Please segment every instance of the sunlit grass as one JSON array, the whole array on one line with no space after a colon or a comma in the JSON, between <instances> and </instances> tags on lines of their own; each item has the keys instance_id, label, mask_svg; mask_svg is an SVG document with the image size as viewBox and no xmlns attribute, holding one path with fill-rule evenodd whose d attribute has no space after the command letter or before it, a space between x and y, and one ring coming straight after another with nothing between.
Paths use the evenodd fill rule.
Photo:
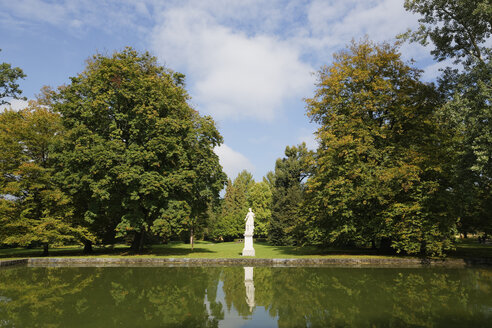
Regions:
<instances>
[{"instance_id":1,"label":"sunlit grass","mask_svg":"<svg viewBox=\"0 0 492 328\"><path fill-rule=\"evenodd\" d=\"M92 255L83 254L81 246L71 246L52 248L50 250L50 256L116 257L123 257L127 256L142 257L205 258L241 258L242 247L244 246L242 242L230 242L216 243L204 241L199 241L195 243L194 251L190 245L180 242L174 242L163 245L154 245L145 249L142 253L138 254L133 253L127 245L116 245L113 247L94 247L94 251ZM256 242L254 246L256 254L256 258L295 258L332 257L348 257L377 256L374 251L366 249L349 249L345 250L335 249L321 249L311 246L304 247L284 246L273 246L263 242ZM0 249L0 258L11 258L34 257L42 256L42 249L10 248L8 249Z\"/></svg>"},{"instance_id":2,"label":"sunlit grass","mask_svg":"<svg viewBox=\"0 0 492 328\"><path fill-rule=\"evenodd\" d=\"M241 254L243 246L242 242L230 242L216 243L204 241L197 241L193 251L190 245L180 242L174 242L163 245L155 245L148 247L140 254L133 253L129 247L123 244L112 247L94 247L94 253L89 255L83 253L81 246L70 246L51 248L49 255L53 257L73 256L90 257L126 257L130 256L147 258L152 257L187 258L242 258ZM302 247L288 246L274 246L264 242L256 242L254 246L257 258L365 258L370 257L375 258L396 257L377 254L376 250L366 249L355 249L319 248L311 246ZM450 252L449 257L457 258L470 257L485 257L492 258L492 245L479 244L475 238L464 241L458 239L456 251ZM42 256L42 248L9 248L0 250L0 258L9 258L38 257Z\"/></svg>"}]
</instances>

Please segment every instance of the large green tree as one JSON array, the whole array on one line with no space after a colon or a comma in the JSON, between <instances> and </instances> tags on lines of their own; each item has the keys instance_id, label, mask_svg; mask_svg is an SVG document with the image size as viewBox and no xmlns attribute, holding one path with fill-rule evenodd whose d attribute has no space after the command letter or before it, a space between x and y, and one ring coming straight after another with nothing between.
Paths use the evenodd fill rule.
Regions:
<instances>
[{"instance_id":1,"label":"large green tree","mask_svg":"<svg viewBox=\"0 0 492 328\"><path fill-rule=\"evenodd\" d=\"M440 88L446 96L446 103L441 109L442 123L454 136L450 150L455 156L453 160L453 184L452 189L455 199L449 215L456 215L460 221L460 228L463 233L478 231L492 232L492 140L492 71L490 42L492 33L492 3L487 0L405 0L405 6L407 10L420 15L420 28L404 35L411 40L426 44L430 42L433 47L432 53L436 60L450 59L462 66L447 67L439 80Z\"/></svg>"},{"instance_id":2,"label":"large green tree","mask_svg":"<svg viewBox=\"0 0 492 328\"><path fill-rule=\"evenodd\" d=\"M295 146L287 146L285 150L285 157L276 160L274 178L270 178L273 182L271 214L271 218L268 227L268 238L269 242L275 245L284 245L301 244L304 233L304 224L303 226L300 210L300 206L303 200L304 186L304 181L308 174L308 164L309 152L305 143Z\"/></svg>"},{"instance_id":3,"label":"large green tree","mask_svg":"<svg viewBox=\"0 0 492 328\"><path fill-rule=\"evenodd\" d=\"M31 101L28 107L19 111L7 110L0 114L0 196L0 241L6 244L20 245L24 246L41 244L44 248L44 254L48 255L48 246L61 245L70 241L93 240L92 236L85 228L78 225L72 220L73 207L69 197L61 191L53 179L54 167L53 156L55 144L63 134L63 129L60 116L36 101Z\"/></svg>"},{"instance_id":4,"label":"large green tree","mask_svg":"<svg viewBox=\"0 0 492 328\"><path fill-rule=\"evenodd\" d=\"M129 47L110 56L96 55L88 61L86 69L76 77L72 77L69 85L62 87L54 98L54 108L62 114L62 121L68 132L59 154L59 179L70 193L77 205L77 216L95 231L100 231L110 234L116 229L118 236L128 236L133 239L132 246L136 251L142 249L146 235L153 234L166 239L187 229L192 242L195 231L203 224L209 202L218 197L219 191L223 188L225 177L213 148L221 143L222 139L210 117L202 116L188 104L189 97L183 86L184 76L158 65L156 58L147 53L139 53Z\"/></svg>"},{"instance_id":5,"label":"large green tree","mask_svg":"<svg viewBox=\"0 0 492 328\"><path fill-rule=\"evenodd\" d=\"M319 72L316 96L307 100L308 115L321 126L316 133L320 144L316 156L316 167L307 187L306 215L311 218L311 238L326 243L366 244L370 242L409 253L440 254L451 246L455 222L446 215L449 196L447 192L449 184L442 164L447 162L446 153L440 146L445 137L439 130L434 112L440 104L441 99L433 86L419 81L421 72L404 63L395 47L388 44L374 44L367 40L357 43L353 42L348 50L335 54L333 64L325 67Z\"/></svg>"}]
</instances>

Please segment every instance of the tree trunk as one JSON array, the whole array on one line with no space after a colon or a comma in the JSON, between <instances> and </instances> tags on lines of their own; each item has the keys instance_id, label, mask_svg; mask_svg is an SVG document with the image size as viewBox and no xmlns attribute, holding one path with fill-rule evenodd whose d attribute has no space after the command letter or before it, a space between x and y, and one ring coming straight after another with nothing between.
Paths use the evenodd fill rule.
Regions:
<instances>
[{"instance_id":1,"label":"tree trunk","mask_svg":"<svg viewBox=\"0 0 492 328\"><path fill-rule=\"evenodd\" d=\"M48 256L49 254L49 249L48 251L49 245L50 244L46 243L44 244L43 245L43 256Z\"/></svg>"},{"instance_id":2,"label":"tree trunk","mask_svg":"<svg viewBox=\"0 0 492 328\"><path fill-rule=\"evenodd\" d=\"M92 242L86 240L84 241L83 242L84 246L83 253L86 254L93 253Z\"/></svg>"},{"instance_id":3,"label":"tree trunk","mask_svg":"<svg viewBox=\"0 0 492 328\"><path fill-rule=\"evenodd\" d=\"M194 232L193 227L191 227L190 232L190 241L191 249L193 252L194 248Z\"/></svg>"},{"instance_id":4,"label":"tree trunk","mask_svg":"<svg viewBox=\"0 0 492 328\"><path fill-rule=\"evenodd\" d=\"M140 247L143 232L135 232L133 240L131 246L131 250L135 252L140 252Z\"/></svg>"},{"instance_id":5,"label":"tree trunk","mask_svg":"<svg viewBox=\"0 0 492 328\"><path fill-rule=\"evenodd\" d=\"M142 231L140 235L140 237L138 251L140 254L143 251L144 245L145 231Z\"/></svg>"},{"instance_id":6,"label":"tree trunk","mask_svg":"<svg viewBox=\"0 0 492 328\"><path fill-rule=\"evenodd\" d=\"M393 253L394 251L391 246L392 241L391 238L383 237L385 238L381 238L379 250L381 253L386 254Z\"/></svg>"}]
</instances>

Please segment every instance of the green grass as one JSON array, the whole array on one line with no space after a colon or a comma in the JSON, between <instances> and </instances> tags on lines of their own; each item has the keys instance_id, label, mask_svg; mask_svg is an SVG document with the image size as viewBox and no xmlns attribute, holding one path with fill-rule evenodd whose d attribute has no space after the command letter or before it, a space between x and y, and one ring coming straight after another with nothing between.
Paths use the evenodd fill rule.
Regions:
<instances>
[{"instance_id":1,"label":"green grass","mask_svg":"<svg viewBox=\"0 0 492 328\"><path fill-rule=\"evenodd\" d=\"M164 245L155 245L147 248L140 254L135 254L125 245L117 245L113 248L105 247L95 247L92 255L83 254L81 246L69 246L50 249L50 257L74 257L78 256L85 257L126 257L130 256L139 257L207 258L241 258L243 243L230 242L218 243L200 241L195 244L193 252L190 245L179 242L175 242ZM328 248L322 249L310 246L305 247L283 246L273 246L263 242L256 242L254 246L256 253L256 258L298 258L353 257L357 258L366 257L393 257L385 255L379 255L376 251L369 249L346 249ZM492 245L479 244L475 238L466 240L458 240L457 249L447 255L452 258L483 257L492 258ZM9 258L38 257L42 256L42 249L10 248L8 249L0 249L0 258Z\"/></svg>"},{"instance_id":2,"label":"green grass","mask_svg":"<svg viewBox=\"0 0 492 328\"><path fill-rule=\"evenodd\" d=\"M155 245L148 248L140 254L135 254L125 245L117 245L113 248L94 247L94 254L88 255L82 253L82 248L77 246L50 248L50 256L60 257L67 256L100 257L124 257L128 256L141 257L205 258L241 258L242 249L244 245L240 242L233 242L215 243L203 241L195 242L194 250L192 251L190 245L179 242L175 242L164 245ZM321 249L314 247L273 246L263 242L256 242L254 246L256 254L256 258L295 258L318 257L355 257L378 256L373 250L361 249L349 249L345 250L335 249ZM8 249L0 249L0 258L9 258L38 257L42 256L42 249L10 248Z\"/></svg>"},{"instance_id":3,"label":"green grass","mask_svg":"<svg viewBox=\"0 0 492 328\"><path fill-rule=\"evenodd\" d=\"M454 258L492 258L492 244L479 244L476 238L468 238L466 239L458 239L457 246L455 251L449 252L448 256Z\"/></svg>"}]
</instances>

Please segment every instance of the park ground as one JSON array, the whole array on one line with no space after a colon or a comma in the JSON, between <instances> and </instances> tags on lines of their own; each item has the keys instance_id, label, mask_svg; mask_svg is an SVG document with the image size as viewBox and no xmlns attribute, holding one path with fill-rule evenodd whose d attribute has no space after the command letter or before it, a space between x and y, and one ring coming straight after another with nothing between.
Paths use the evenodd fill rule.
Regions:
<instances>
[{"instance_id":1,"label":"park ground","mask_svg":"<svg viewBox=\"0 0 492 328\"><path fill-rule=\"evenodd\" d=\"M146 258L157 257L182 258L241 258L243 242L230 242L216 243L204 241L197 241L193 251L188 243L174 242L163 245L152 245L139 254L132 253L127 245L116 245L112 247L95 247L91 255L83 254L82 247L78 246L70 246L51 248L49 257L72 257L76 256L87 257L142 257ZM362 258L372 257L376 258L393 257L403 257L398 255L382 255L371 249L359 249L319 248L311 246L300 247L290 246L274 246L264 242L255 242L256 258ZM474 238L457 240L456 250L448 252L447 257L452 258L492 258L492 244L481 244ZM0 259L9 259L31 257L41 257L43 250L39 248L6 248L0 250Z\"/></svg>"}]
</instances>

